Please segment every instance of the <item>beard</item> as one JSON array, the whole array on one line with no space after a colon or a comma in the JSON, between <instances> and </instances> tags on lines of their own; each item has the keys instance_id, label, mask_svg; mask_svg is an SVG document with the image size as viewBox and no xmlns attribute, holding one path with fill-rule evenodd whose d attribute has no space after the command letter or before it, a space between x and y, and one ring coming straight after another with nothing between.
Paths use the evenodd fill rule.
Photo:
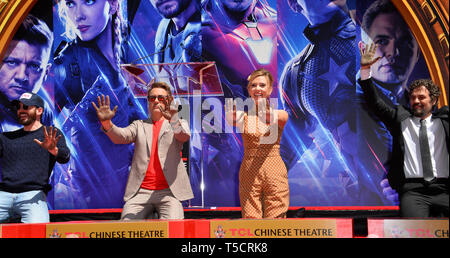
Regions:
<instances>
[{"instance_id":1,"label":"beard","mask_svg":"<svg viewBox=\"0 0 450 258\"><path fill-rule=\"evenodd\" d=\"M174 1L177 3L169 4L165 4L165 2L169 2L166 0L161 0L156 2L156 6L158 10L158 12L166 18L169 19L176 17L182 13L189 5L193 0L182 0Z\"/></svg>"},{"instance_id":2,"label":"beard","mask_svg":"<svg viewBox=\"0 0 450 258\"><path fill-rule=\"evenodd\" d=\"M424 110L422 109L416 109L413 111L413 115L417 117L422 117L424 114Z\"/></svg>"},{"instance_id":3,"label":"beard","mask_svg":"<svg viewBox=\"0 0 450 258\"><path fill-rule=\"evenodd\" d=\"M36 112L32 112L30 113L23 113L19 114L18 119L19 124L26 126L31 124L37 120ZM22 114L26 114L27 116L23 118L20 115Z\"/></svg>"},{"instance_id":4,"label":"beard","mask_svg":"<svg viewBox=\"0 0 450 258\"><path fill-rule=\"evenodd\" d=\"M423 106L419 106L415 105L412 110L414 116L418 117L422 117L428 114L429 112L430 114L432 110L433 109L429 110Z\"/></svg>"}]
</instances>

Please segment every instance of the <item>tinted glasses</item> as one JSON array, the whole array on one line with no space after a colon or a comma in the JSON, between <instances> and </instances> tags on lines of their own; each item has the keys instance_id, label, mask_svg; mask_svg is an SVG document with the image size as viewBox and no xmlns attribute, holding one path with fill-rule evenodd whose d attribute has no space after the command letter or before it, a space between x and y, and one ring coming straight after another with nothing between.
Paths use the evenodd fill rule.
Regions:
<instances>
[{"instance_id":1,"label":"tinted glasses","mask_svg":"<svg viewBox=\"0 0 450 258\"><path fill-rule=\"evenodd\" d=\"M15 110L18 110L22 107L23 110L28 110L29 107L32 107L19 102L18 102L14 104L13 107Z\"/></svg>"},{"instance_id":2,"label":"tinted glasses","mask_svg":"<svg viewBox=\"0 0 450 258\"><path fill-rule=\"evenodd\" d=\"M162 102L166 100L168 96L160 95L154 96L156 95L151 95L147 97L149 98L147 99L151 102L154 102L157 98L159 102Z\"/></svg>"}]
</instances>

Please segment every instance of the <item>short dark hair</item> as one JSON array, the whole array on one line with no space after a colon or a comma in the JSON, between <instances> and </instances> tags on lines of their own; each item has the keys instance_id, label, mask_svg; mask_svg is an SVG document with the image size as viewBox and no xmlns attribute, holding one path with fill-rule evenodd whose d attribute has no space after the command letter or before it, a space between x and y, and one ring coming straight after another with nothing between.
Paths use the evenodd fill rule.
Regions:
<instances>
[{"instance_id":1,"label":"short dark hair","mask_svg":"<svg viewBox=\"0 0 450 258\"><path fill-rule=\"evenodd\" d=\"M152 89L157 88L161 88L165 90L166 90L166 93L167 91L169 97L172 97L172 95L170 87L166 82L153 82L150 86L149 90L148 88L148 93L146 94L149 94Z\"/></svg>"},{"instance_id":2,"label":"short dark hair","mask_svg":"<svg viewBox=\"0 0 450 258\"><path fill-rule=\"evenodd\" d=\"M440 89L432 80L428 79L418 79L414 81L409 85L409 93L412 93L414 90L423 86L429 91L429 94L432 100L439 100L440 93Z\"/></svg>"},{"instance_id":3,"label":"short dark hair","mask_svg":"<svg viewBox=\"0 0 450 258\"><path fill-rule=\"evenodd\" d=\"M390 0L377 0L374 2L368 7L363 16L361 26L364 31L368 32L373 23L373 22L378 15L384 13L396 13L400 15L395 7Z\"/></svg>"},{"instance_id":4,"label":"short dark hair","mask_svg":"<svg viewBox=\"0 0 450 258\"><path fill-rule=\"evenodd\" d=\"M21 41L25 41L31 45L40 45L50 49L52 45L53 41L53 33L45 22L30 14L24 19L24 20L19 27L17 31L13 37L13 40Z\"/></svg>"}]
</instances>

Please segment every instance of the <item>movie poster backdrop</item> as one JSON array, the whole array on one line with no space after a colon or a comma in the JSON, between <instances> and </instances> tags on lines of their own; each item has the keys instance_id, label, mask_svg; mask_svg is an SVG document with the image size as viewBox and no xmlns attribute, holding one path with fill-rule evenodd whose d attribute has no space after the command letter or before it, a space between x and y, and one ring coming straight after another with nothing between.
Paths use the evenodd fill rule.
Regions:
<instances>
[{"instance_id":1,"label":"movie poster backdrop","mask_svg":"<svg viewBox=\"0 0 450 258\"><path fill-rule=\"evenodd\" d=\"M229 128L224 119L224 105L228 99L247 99L247 78L254 69L267 68L276 78L272 95L279 107L289 112L289 120L284 129L280 152L288 170L290 193L290 206L391 206L397 204L396 194L389 191L386 182L387 161L391 145L391 138L385 127L367 109L358 84L359 56L358 43L373 41L381 46L378 51L384 56L371 74L381 93L393 104L405 104L406 85L414 79L430 77L417 43L407 25L389 1L373 0L332 1L322 8L317 8L321 0L176 0L178 9L163 8L169 2L154 0L120 0L119 10L113 15L98 7L110 1L51 1L39 0L31 12L48 24L53 32L54 39L50 60L51 70L37 93L44 98L53 114L53 124L62 129L72 154L69 164L57 164L50 179L52 189L48 195L50 209L120 208L133 152L134 145L114 145L101 130L91 103L99 94L110 95L112 104L119 107L114 123L124 128L134 120L147 118L146 84L152 79L166 81L172 85L175 97L182 106L182 114L190 123L192 138L182 151L195 197L183 203L184 207L239 207L238 175L243 153L242 138L236 130ZM107 24L88 37L77 35L76 21L94 18ZM118 66L130 63L145 66L144 80L137 80ZM107 59L100 48L112 45L114 57ZM85 8L74 15L68 15L69 8ZM326 16L325 22L314 20L313 16ZM198 74L207 65L211 69L205 74ZM181 27L177 23L180 19L186 21ZM199 84L199 76L203 76L203 84ZM188 90L199 86L199 91Z\"/></svg>"}]
</instances>

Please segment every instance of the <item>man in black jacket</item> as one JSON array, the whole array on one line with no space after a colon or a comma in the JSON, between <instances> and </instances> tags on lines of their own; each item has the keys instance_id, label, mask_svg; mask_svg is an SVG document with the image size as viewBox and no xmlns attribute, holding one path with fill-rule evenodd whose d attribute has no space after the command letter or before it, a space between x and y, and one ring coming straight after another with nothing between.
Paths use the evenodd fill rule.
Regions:
<instances>
[{"instance_id":1,"label":"man in black jacket","mask_svg":"<svg viewBox=\"0 0 450 258\"><path fill-rule=\"evenodd\" d=\"M439 216L449 217L449 196L448 191L449 159L448 149L449 119L448 121L449 107L445 106L436 110L437 102L440 94L439 87L430 80L419 80L412 82L409 88L409 102L411 109L398 105L391 107L382 100L372 82L370 74L370 67L382 57L376 57L376 45L372 44L367 48L364 43L360 42L361 60L361 77L359 81L370 109L374 112L387 127L393 138L393 146L388 175L389 184L400 194L400 212L403 217L430 217Z\"/></svg>"}]
</instances>

